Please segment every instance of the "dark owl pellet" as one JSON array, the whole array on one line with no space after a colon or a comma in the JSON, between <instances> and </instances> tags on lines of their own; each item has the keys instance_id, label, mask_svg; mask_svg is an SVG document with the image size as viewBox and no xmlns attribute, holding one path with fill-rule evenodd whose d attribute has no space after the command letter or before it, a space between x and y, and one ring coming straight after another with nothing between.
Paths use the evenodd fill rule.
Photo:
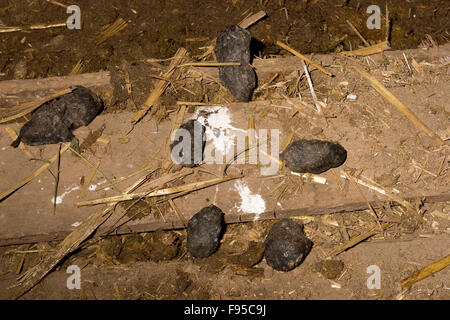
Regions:
<instances>
[{"instance_id":1,"label":"dark owl pellet","mask_svg":"<svg viewBox=\"0 0 450 320\"><path fill-rule=\"evenodd\" d=\"M302 173L307 173L320 174L332 168L341 166L346 160L347 156L347 152L341 145L327 141L317 140L306 140L302 139L293 142L280 154L280 158L285 161L286 166L292 171Z\"/></svg>"},{"instance_id":2,"label":"dark owl pellet","mask_svg":"<svg viewBox=\"0 0 450 320\"><path fill-rule=\"evenodd\" d=\"M223 224L223 214L222 210L212 204L211 206L206 207L197 213L189 220L187 230L187 249L194 257L201 258L207 257L216 251L219 243L219 238L222 232Z\"/></svg>"},{"instance_id":3,"label":"dark owl pellet","mask_svg":"<svg viewBox=\"0 0 450 320\"><path fill-rule=\"evenodd\" d=\"M273 268L273 269L286 272L292 270L302 263L302 262L310 251L313 243L304 235L302 225L299 224L290 219L286 218L276 223L271 229L265 241L265 251L264 253L267 264Z\"/></svg>"},{"instance_id":4,"label":"dark owl pellet","mask_svg":"<svg viewBox=\"0 0 450 320\"><path fill-rule=\"evenodd\" d=\"M251 100L252 93L256 86L256 76L254 71L250 64L250 48L251 36L248 31L236 25L234 25L219 33L216 42L215 52L218 62L238 62L242 65L236 66L227 66L219 67L219 77L222 83L232 94L238 101L247 102Z\"/></svg>"},{"instance_id":5,"label":"dark owl pellet","mask_svg":"<svg viewBox=\"0 0 450 320\"><path fill-rule=\"evenodd\" d=\"M24 124L16 141L12 143L12 147L17 147L21 141L28 145L40 145L71 141L74 136L72 130L82 126L88 125L103 109L103 103L100 98L88 89L81 86L76 86L72 92L66 94L51 100L45 103L33 112L30 120Z\"/></svg>"},{"instance_id":6,"label":"dark owl pellet","mask_svg":"<svg viewBox=\"0 0 450 320\"><path fill-rule=\"evenodd\" d=\"M195 120L190 120L183 124L182 124L175 134L175 139L171 146L172 161L185 167L194 167L198 165L203 161L204 149L206 141L205 128L201 123Z\"/></svg>"}]
</instances>

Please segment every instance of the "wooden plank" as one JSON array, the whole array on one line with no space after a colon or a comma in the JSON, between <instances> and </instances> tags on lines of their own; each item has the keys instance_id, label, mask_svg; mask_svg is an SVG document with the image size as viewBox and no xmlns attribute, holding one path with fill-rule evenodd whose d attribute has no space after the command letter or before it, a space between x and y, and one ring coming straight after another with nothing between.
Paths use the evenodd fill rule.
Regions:
<instances>
[{"instance_id":1,"label":"wooden plank","mask_svg":"<svg viewBox=\"0 0 450 320\"><path fill-rule=\"evenodd\" d=\"M61 159L60 187L58 195L63 203L58 204L56 217L52 214L53 178L49 173L42 175L0 203L0 244L25 243L36 241L61 239L100 208L98 206L77 208L76 203L80 201L116 195L113 189L98 191L109 183L98 174L88 187L87 194L82 199L81 176L90 176L92 168L77 157L66 152ZM140 176L152 171L167 158L162 152L170 129L169 121L165 121L158 126L152 121L144 121L128 136L129 141L124 144L122 138L128 127L128 120L132 117L131 113L101 115L88 127L76 132L82 142L84 137L90 130L94 131L106 124L102 137L107 140L108 144L98 142L84 155L93 163L100 161L100 167L109 179L119 179L130 175L149 163L154 164L147 170L116 185L123 190ZM261 176L260 165L238 165L244 173L242 181L253 194L262 194L267 209L257 217L263 219L287 216L331 213L367 209L367 204L346 180L340 180L342 191L329 171L321 175L328 180L326 185L304 181L300 191L283 200L277 199L276 192L269 194L284 178L299 179L291 174L286 168L278 173L280 177ZM225 211L225 222L230 223L255 220L255 214L239 211L242 200L233 180L173 200L187 220L203 207L214 203ZM0 191L6 189L41 165L40 161L31 161L19 150L9 147L10 138L3 134L0 138L0 146L6 146L1 152L0 174L3 178ZM118 229L116 233L141 232L164 228L168 229L181 227L179 220L170 209L163 209L165 215L164 219L148 216L140 220L131 221ZM268 101L259 101L250 103L234 103L226 106L231 116L231 125L237 129L246 130L250 116L258 114L267 107ZM346 166L352 167L377 165L371 157L370 147L360 146L343 140L342 144L347 148L349 154ZM285 127L282 120L268 117L262 118L256 117L255 122L256 129L281 128L280 145L284 144L290 134L290 128ZM440 184L418 184L419 195L431 195L428 201L447 201L448 195ZM55 154L57 145L29 147L30 151L37 155L41 152L42 159L47 159ZM376 208L388 199L366 189L363 192ZM184 183L207 180L215 177L195 169L196 174L185 178ZM200 168L220 175L224 165L214 164L204 164ZM120 209L106 224L99 229L98 234L103 234L112 227L120 213ZM336 128L330 127L324 130L325 136L334 136ZM289 116L292 111L288 109L281 109L280 117ZM187 113L186 120L195 115ZM220 196L226 193L226 197Z\"/></svg>"},{"instance_id":2,"label":"wooden plank","mask_svg":"<svg viewBox=\"0 0 450 320\"><path fill-rule=\"evenodd\" d=\"M17 97L19 97L21 102L33 100L53 93L60 90L76 85L82 85L91 89L100 94L105 101L107 105L114 103L118 99L124 99L127 95L124 76L121 71L102 71L94 73L90 73L37 79L0 81L0 109L10 107L16 103ZM255 58L252 63L259 80L264 80L270 77L276 73L290 73L296 70L302 70L300 59L293 56L265 59ZM436 48L432 48L425 52L412 49L400 51L388 51L382 55L375 55L371 58L380 63L385 58L392 59L398 57L402 57L403 53L409 54L413 54L416 60L424 58L431 54L437 57L445 57L450 48L450 44L446 44ZM344 59L341 54L314 54L313 59L323 65L336 65L339 59ZM210 77L218 79L218 69L209 67L195 68L200 72ZM4 98L9 96L14 98Z\"/></svg>"},{"instance_id":3,"label":"wooden plank","mask_svg":"<svg viewBox=\"0 0 450 320\"><path fill-rule=\"evenodd\" d=\"M120 72L100 71L101 72L80 74L65 76L25 80L12 80L0 81L0 113L14 106L19 102L21 103L34 100L40 98L50 95L58 91L77 85L82 85L92 90L96 93L101 96L107 106L114 104L119 100L122 100L128 96L124 83L124 78Z\"/></svg>"},{"instance_id":4,"label":"wooden plank","mask_svg":"<svg viewBox=\"0 0 450 320\"><path fill-rule=\"evenodd\" d=\"M312 125L320 127L324 131L317 138L338 141L348 150L348 158L343 168L360 170L365 175L372 178L393 172L400 173L403 180L398 187L401 198L428 196L432 199L448 199L446 184L448 180L448 170L435 177L424 175L412 184L410 163L403 163L398 167L386 169L386 161L390 161L392 154L398 151L400 143L415 138L408 125L393 117L395 125L376 133L378 156L374 156L373 148L365 139L363 129L348 125L350 121L339 113L341 106L330 105L328 111L333 117L325 119L307 110L293 118L294 105L299 101L291 98L291 102L277 100L277 106L271 106L271 101L258 101L230 104L220 108L230 113L230 124L236 131L247 132L249 118L254 117L255 129L280 129L280 145L284 145L292 131L296 129L296 137L313 138ZM205 206L215 204L224 211L226 223L252 220L286 216L330 213L365 209L368 205L352 185L329 172L320 175L328 181L323 185L293 176L285 167L276 175L269 177L261 176L260 165L231 165L230 170L242 171L245 177L241 180L252 194L261 196L265 202L265 211L258 215L242 210L242 197L234 180L174 199L174 203L184 217L189 218ZM112 188L102 190L108 183L98 174L89 187L79 183L92 173L92 168L77 157L65 152L61 159L60 187L58 195L62 201L57 206L56 216L52 214L53 203L54 179L50 173L45 172L0 203L0 244L24 243L42 240L61 239L89 217L98 207L76 207L76 202L118 195ZM95 142L84 155L93 163L100 162L100 168L110 180L122 180L116 186L122 191L140 176L158 168L167 159L167 155L163 152L170 128L170 122L166 120L157 125L152 119L145 119L127 136L132 113L99 115L88 128L81 128L76 131L81 143L93 132L105 125L101 138L103 142ZM0 124L0 193L32 173L57 152L56 145L29 147L29 151L39 160L30 160L19 150L9 147L11 140ZM178 217L168 208L161 207L164 219L151 215L127 223L118 229L117 233L137 232L181 227ZM275 188L286 179L299 186L298 191L290 193L284 199L279 199ZM366 197L375 207L388 199L361 186ZM273 65L277 58L270 61L257 61L268 71L293 69L295 65ZM211 174L195 170L195 174L184 179L181 183L207 180L213 178ZM426 111L412 105L425 121L436 127L443 126ZM98 231L98 235L110 230L120 215L120 205L117 211ZM199 168L220 176L224 168L224 164L204 164ZM412 154L423 154L422 146L416 141L408 146ZM372 102L373 94L362 92L358 100ZM122 177L128 177L145 166L147 170L124 181ZM17 132L21 127L17 124L8 124ZM259 115L269 108L274 108L264 117ZM185 120L193 118L196 114L186 113ZM421 94L421 86L415 86L416 94ZM90 190L83 196L82 191L86 187ZM339 74L333 81L342 81ZM438 151L434 151L433 158L438 157ZM321 61L320 57L315 57L314 61ZM206 106L194 110L211 108Z\"/></svg>"},{"instance_id":5,"label":"wooden plank","mask_svg":"<svg viewBox=\"0 0 450 320\"><path fill-rule=\"evenodd\" d=\"M305 208L286 210L277 210L273 212L266 212L261 214L259 220L266 220L279 219L287 217L314 215L336 214L366 210L367 206L366 202L355 202L334 207L322 208ZM161 228L167 230L182 229L186 227L179 221L172 221L170 222L165 222L145 224L140 224L129 226L123 226L112 232L104 228L95 233L96 236L121 235L133 233L148 232L154 231ZM39 234L7 239L0 239L0 246L17 245L22 244L51 241L59 241L64 239L71 231L61 231L47 234ZM407 201L413 202L424 200L424 202L429 204L450 201L450 193L445 194L404 198ZM231 215L225 217L225 223L229 224L254 221L254 214L243 214L241 215ZM380 209L388 205L393 207L400 204L393 202L377 201L370 203L374 209Z\"/></svg>"}]
</instances>

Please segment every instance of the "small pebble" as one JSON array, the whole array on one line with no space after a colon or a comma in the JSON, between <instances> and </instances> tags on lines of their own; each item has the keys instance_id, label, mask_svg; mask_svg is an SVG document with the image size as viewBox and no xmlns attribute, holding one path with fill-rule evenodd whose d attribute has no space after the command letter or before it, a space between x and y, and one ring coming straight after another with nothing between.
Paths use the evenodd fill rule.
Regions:
<instances>
[{"instance_id":1,"label":"small pebble","mask_svg":"<svg viewBox=\"0 0 450 320\"><path fill-rule=\"evenodd\" d=\"M193 216L188 222L187 235L187 249L195 258L204 258L209 256L217 250L219 241L223 226L223 211L216 206L212 205L204 208Z\"/></svg>"},{"instance_id":2,"label":"small pebble","mask_svg":"<svg viewBox=\"0 0 450 320\"><path fill-rule=\"evenodd\" d=\"M341 145L326 141L318 140L308 140L303 139L292 142L280 155L280 158L284 161L287 167L292 171L300 173L307 173L320 174L332 168L339 167L346 161L347 153L345 149Z\"/></svg>"},{"instance_id":3,"label":"small pebble","mask_svg":"<svg viewBox=\"0 0 450 320\"><path fill-rule=\"evenodd\" d=\"M251 36L248 31L236 25L234 25L219 33L217 38L215 51L218 62L240 62L240 66L227 66L219 67L219 77L222 83L232 94L238 101L247 102L251 100L252 94L256 86L256 73L250 65L250 48Z\"/></svg>"},{"instance_id":4,"label":"small pebble","mask_svg":"<svg viewBox=\"0 0 450 320\"><path fill-rule=\"evenodd\" d=\"M30 120L24 124L20 131L19 137L12 144L13 147L17 147L21 141L28 145L35 145L52 144L71 141L74 137L72 130L82 126L88 125L103 109L103 103L100 98L88 89L81 86L77 86L71 92L51 100L45 103L33 112Z\"/></svg>"},{"instance_id":5,"label":"small pebble","mask_svg":"<svg viewBox=\"0 0 450 320\"><path fill-rule=\"evenodd\" d=\"M288 272L292 270L301 264L310 251L312 246L312 241L305 236L303 232L303 226L288 218L284 218L275 224L270 231L265 241L265 251L264 253L267 264L276 270Z\"/></svg>"},{"instance_id":6,"label":"small pebble","mask_svg":"<svg viewBox=\"0 0 450 320\"><path fill-rule=\"evenodd\" d=\"M175 138L176 139L171 146L171 150L172 160L177 164L179 164L185 167L194 167L198 165L203 161L205 143L206 141L205 128L199 121L191 120L181 125L176 133ZM189 141L183 142L185 138Z\"/></svg>"}]
</instances>

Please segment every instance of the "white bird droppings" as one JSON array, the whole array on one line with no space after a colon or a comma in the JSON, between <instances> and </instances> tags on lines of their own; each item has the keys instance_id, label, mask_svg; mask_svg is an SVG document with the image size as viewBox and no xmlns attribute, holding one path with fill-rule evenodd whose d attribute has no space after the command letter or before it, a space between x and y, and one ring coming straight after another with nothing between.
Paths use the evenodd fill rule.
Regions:
<instances>
[{"instance_id":1,"label":"white bird droppings","mask_svg":"<svg viewBox=\"0 0 450 320\"><path fill-rule=\"evenodd\" d=\"M63 200L64 197L70 193L76 190L80 189L80 187L79 186L75 186L73 187L67 191L63 192L61 195L56 197L56 204L61 204ZM52 198L51 201L51 203L54 203L54 198Z\"/></svg>"},{"instance_id":2,"label":"white bird droppings","mask_svg":"<svg viewBox=\"0 0 450 320\"><path fill-rule=\"evenodd\" d=\"M96 184L91 184L88 188L89 191L94 191L98 188L97 187L107 182L108 181L104 180L102 181L101 181Z\"/></svg>"},{"instance_id":3,"label":"white bird droppings","mask_svg":"<svg viewBox=\"0 0 450 320\"><path fill-rule=\"evenodd\" d=\"M205 126L205 132L207 140L212 142L215 149L225 155L229 150L233 150L235 145L236 131L241 131L246 132L245 130L233 127L231 119L231 113L227 107L215 106L216 107L201 108L194 114L193 118L195 119ZM208 114L199 116L201 111L205 111L209 112Z\"/></svg>"},{"instance_id":4,"label":"white bird droppings","mask_svg":"<svg viewBox=\"0 0 450 320\"><path fill-rule=\"evenodd\" d=\"M241 204L238 208L238 212L249 213L254 213L255 215L254 219L255 221L259 219L260 214L264 212L266 208L265 206L265 202L261 195L252 193L249 188L245 183L240 180L237 180L234 185L239 194L241 198Z\"/></svg>"}]
</instances>

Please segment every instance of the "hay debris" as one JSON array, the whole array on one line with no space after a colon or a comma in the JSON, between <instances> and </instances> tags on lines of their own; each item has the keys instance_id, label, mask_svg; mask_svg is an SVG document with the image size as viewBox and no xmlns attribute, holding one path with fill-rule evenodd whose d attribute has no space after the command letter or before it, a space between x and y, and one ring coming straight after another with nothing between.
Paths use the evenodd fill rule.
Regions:
<instances>
[{"instance_id":1,"label":"hay debris","mask_svg":"<svg viewBox=\"0 0 450 320\"><path fill-rule=\"evenodd\" d=\"M72 69L69 75L73 75L80 74L84 71L85 67L83 63L83 59L79 59Z\"/></svg>"},{"instance_id":2,"label":"hay debris","mask_svg":"<svg viewBox=\"0 0 450 320\"><path fill-rule=\"evenodd\" d=\"M0 202L1 202L6 198L16 191L35 178L48 168L53 162L57 160L58 156L58 154L54 156L46 163L38 169L31 175L10 188L1 194L0 195ZM70 148L70 143L66 143L61 149L59 152L61 154L65 152L66 150Z\"/></svg>"},{"instance_id":3,"label":"hay debris","mask_svg":"<svg viewBox=\"0 0 450 320\"><path fill-rule=\"evenodd\" d=\"M179 186L155 190L146 191L138 193L130 194L124 194L117 196L103 198L87 201L78 202L76 206L84 206L93 205L131 200L139 198L155 197L160 196L175 194L185 192L191 192L221 183L231 180L241 178L243 175L239 175L235 176L227 176L199 182L196 182Z\"/></svg>"},{"instance_id":4,"label":"hay debris","mask_svg":"<svg viewBox=\"0 0 450 320\"><path fill-rule=\"evenodd\" d=\"M340 246L332 250L328 255L329 257L337 255L348 249L373 236L376 234L385 230L393 225L393 223L383 223L381 227L382 227L382 231L378 230L378 226L360 235L353 237L347 242Z\"/></svg>"},{"instance_id":5,"label":"hay debris","mask_svg":"<svg viewBox=\"0 0 450 320\"><path fill-rule=\"evenodd\" d=\"M38 30L47 29L51 28L66 27L66 21L62 22L46 24L37 24L29 26L16 26L4 27L0 27L0 33L5 33L21 31L25 31Z\"/></svg>"},{"instance_id":6,"label":"hay debris","mask_svg":"<svg viewBox=\"0 0 450 320\"><path fill-rule=\"evenodd\" d=\"M83 187L80 197L83 198L90 185L92 181L92 180L97 172L98 169L100 165L100 161L97 161L97 162L93 168L92 169L91 173L90 173L86 182L84 186Z\"/></svg>"},{"instance_id":7,"label":"hay debris","mask_svg":"<svg viewBox=\"0 0 450 320\"><path fill-rule=\"evenodd\" d=\"M391 49L391 48L386 40L382 42L378 43L369 47L362 48L357 50L350 51L346 51L342 52L344 55L349 56L366 56L378 53Z\"/></svg>"},{"instance_id":8,"label":"hay debris","mask_svg":"<svg viewBox=\"0 0 450 320\"><path fill-rule=\"evenodd\" d=\"M316 95L315 92L311 78L307 67L303 60L301 61L304 69L310 91L314 101L316 107L319 114L322 112L321 105L321 104Z\"/></svg>"},{"instance_id":9,"label":"hay debris","mask_svg":"<svg viewBox=\"0 0 450 320\"><path fill-rule=\"evenodd\" d=\"M67 236L59 245L54 253L44 257L42 261L34 267L30 269L17 279L19 281L12 287L17 287L19 288L14 298L17 299L27 292L43 279L64 257L78 248L82 242L86 240L93 232L112 215L114 207L118 203L114 202L109 204L102 209L97 211L89 216L87 220L85 221ZM124 194L128 194L136 190L141 184L147 180L148 176L147 175L140 178L125 190ZM161 180L171 181L174 177L178 177L182 174L186 174L187 171L192 172L192 170L183 170L185 171L167 175L154 181ZM66 144L62 150L62 152L66 150L70 147L70 144Z\"/></svg>"},{"instance_id":10,"label":"hay debris","mask_svg":"<svg viewBox=\"0 0 450 320\"><path fill-rule=\"evenodd\" d=\"M22 141L19 144L19 149L24 152L24 153L29 159L33 159L34 157L32 153L28 150ZM16 141L16 140L18 137L17 133L11 128L9 127L5 127L5 129L12 140L12 141Z\"/></svg>"},{"instance_id":11,"label":"hay debris","mask_svg":"<svg viewBox=\"0 0 450 320\"><path fill-rule=\"evenodd\" d=\"M46 96L46 97L27 102L9 109L10 111L6 114L2 115L0 118L0 124L14 120L22 117L30 113L39 107L46 102L68 93L69 93L73 90L70 88L58 91L53 94Z\"/></svg>"},{"instance_id":12,"label":"hay debris","mask_svg":"<svg viewBox=\"0 0 450 320\"><path fill-rule=\"evenodd\" d=\"M276 45L288 51L301 59L306 62L313 66L324 73L330 76L334 76L333 74L314 62L310 59L300 53L287 45L279 41L276 41Z\"/></svg>"},{"instance_id":13,"label":"hay debris","mask_svg":"<svg viewBox=\"0 0 450 320\"><path fill-rule=\"evenodd\" d=\"M240 27L244 29L248 28L249 27L263 18L267 15L265 11L262 10L242 20L239 24Z\"/></svg>"},{"instance_id":14,"label":"hay debris","mask_svg":"<svg viewBox=\"0 0 450 320\"><path fill-rule=\"evenodd\" d=\"M400 204L404 207L414 216L421 222L425 222L422 216L420 216L416 209L411 205L411 203L405 200L400 197L393 194L380 187L363 180L357 178L341 170L341 174L340 177L347 179L352 180L356 183L364 186L370 189L386 196L392 200Z\"/></svg>"},{"instance_id":15,"label":"hay debris","mask_svg":"<svg viewBox=\"0 0 450 320\"><path fill-rule=\"evenodd\" d=\"M177 68L188 67L212 67L231 66L239 66L242 64L239 62L224 62L208 61L205 61L201 62L192 62L179 65Z\"/></svg>"},{"instance_id":16,"label":"hay debris","mask_svg":"<svg viewBox=\"0 0 450 320\"><path fill-rule=\"evenodd\" d=\"M164 80L160 80L153 91L152 91L140 110L134 114L132 121L135 124L143 118L148 111L156 102L166 89L168 85L168 81ZM187 50L183 48L177 49L177 51L166 72L163 77L167 79L170 79L174 72L176 68L183 60L187 55Z\"/></svg>"},{"instance_id":17,"label":"hay debris","mask_svg":"<svg viewBox=\"0 0 450 320\"><path fill-rule=\"evenodd\" d=\"M351 29L364 43L367 47L370 47L370 43L365 39L353 24L348 20L346 20L347 24L349 25Z\"/></svg>"},{"instance_id":18,"label":"hay debris","mask_svg":"<svg viewBox=\"0 0 450 320\"><path fill-rule=\"evenodd\" d=\"M385 87L385 86L369 73L357 66L353 66L354 71L355 70L363 77L387 100L402 113L414 124L424 132L435 141L441 145L445 145L445 142L436 134L423 123L415 114Z\"/></svg>"},{"instance_id":19,"label":"hay debris","mask_svg":"<svg viewBox=\"0 0 450 320\"><path fill-rule=\"evenodd\" d=\"M61 143L59 143L58 151L57 156L57 172L55 178L55 182L53 208L53 215L57 214L56 213L57 197L59 183L60 177L60 173L61 155Z\"/></svg>"},{"instance_id":20,"label":"hay debris","mask_svg":"<svg viewBox=\"0 0 450 320\"><path fill-rule=\"evenodd\" d=\"M114 35L122 30L127 27L128 23L123 18L119 17L118 17L115 21L103 30L95 39L95 45L100 45Z\"/></svg>"},{"instance_id":21,"label":"hay debris","mask_svg":"<svg viewBox=\"0 0 450 320\"><path fill-rule=\"evenodd\" d=\"M417 282L445 268L450 265L450 255L447 255L447 256L415 272L408 277L401 281L401 285L403 288L408 287Z\"/></svg>"},{"instance_id":22,"label":"hay debris","mask_svg":"<svg viewBox=\"0 0 450 320\"><path fill-rule=\"evenodd\" d=\"M68 6L64 4L54 0L45 0L50 3L61 7L67 9L68 7Z\"/></svg>"}]
</instances>

